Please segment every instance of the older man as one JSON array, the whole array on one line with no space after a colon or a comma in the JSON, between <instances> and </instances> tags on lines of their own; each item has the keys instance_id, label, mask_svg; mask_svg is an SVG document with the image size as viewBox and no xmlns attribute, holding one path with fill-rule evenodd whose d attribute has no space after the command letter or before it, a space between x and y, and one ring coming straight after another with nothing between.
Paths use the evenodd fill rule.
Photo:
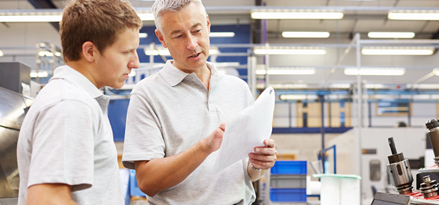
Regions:
<instances>
[{"instance_id":1,"label":"older man","mask_svg":"<svg viewBox=\"0 0 439 205\"><path fill-rule=\"evenodd\" d=\"M173 59L167 62L161 71L138 83L132 92L127 118L127 123L123 161L126 167L136 169L139 188L149 196L149 204L251 204L255 199L255 193L251 182L258 180L265 171L273 166L276 158L275 142L266 138L264 147L256 147L254 152L248 158L235 163L220 172L213 170L213 166L226 128L226 121L231 119L242 110L253 103L253 98L246 83L238 78L219 73L213 64L206 62L209 55L209 43L210 21L201 0L157 0L152 7L155 16L156 34L162 45L168 49Z\"/></svg>"}]
</instances>

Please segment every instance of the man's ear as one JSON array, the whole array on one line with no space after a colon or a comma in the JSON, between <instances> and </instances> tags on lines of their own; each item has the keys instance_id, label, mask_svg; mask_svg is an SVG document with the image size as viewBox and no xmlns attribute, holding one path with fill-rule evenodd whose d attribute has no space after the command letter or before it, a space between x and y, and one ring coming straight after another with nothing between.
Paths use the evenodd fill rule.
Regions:
<instances>
[{"instance_id":1,"label":"man's ear","mask_svg":"<svg viewBox=\"0 0 439 205\"><path fill-rule=\"evenodd\" d=\"M209 17L206 13L207 27L208 34L210 34L211 23L210 22Z\"/></svg>"},{"instance_id":2,"label":"man's ear","mask_svg":"<svg viewBox=\"0 0 439 205\"><path fill-rule=\"evenodd\" d=\"M167 49L167 45L162 34L161 33L157 28L155 31L155 33L156 35L159 40L165 49L166 47Z\"/></svg>"},{"instance_id":3,"label":"man's ear","mask_svg":"<svg viewBox=\"0 0 439 205\"><path fill-rule=\"evenodd\" d=\"M93 62L97 53L95 52L99 52L96 46L90 41L87 41L82 44L82 55L86 61L91 62Z\"/></svg>"}]
</instances>

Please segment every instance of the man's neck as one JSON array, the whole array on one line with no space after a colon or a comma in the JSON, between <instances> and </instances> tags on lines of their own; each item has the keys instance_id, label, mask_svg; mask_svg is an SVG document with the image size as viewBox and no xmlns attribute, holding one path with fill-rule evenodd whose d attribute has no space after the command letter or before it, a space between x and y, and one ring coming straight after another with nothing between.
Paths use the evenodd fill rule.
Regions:
<instances>
[{"instance_id":1,"label":"man's neck","mask_svg":"<svg viewBox=\"0 0 439 205\"><path fill-rule=\"evenodd\" d=\"M208 91L209 89L209 85L211 74L211 70L207 67L207 63L204 68L199 70L198 72L195 72L196 75L204 85Z\"/></svg>"},{"instance_id":2,"label":"man's neck","mask_svg":"<svg viewBox=\"0 0 439 205\"><path fill-rule=\"evenodd\" d=\"M69 61L65 63L68 66L74 69L80 73L84 76L98 88L99 88L97 85L95 80L92 75L90 71L91 69L90 64L81 60L77 60L79 61Z\"/></svg>"}]
</instances>

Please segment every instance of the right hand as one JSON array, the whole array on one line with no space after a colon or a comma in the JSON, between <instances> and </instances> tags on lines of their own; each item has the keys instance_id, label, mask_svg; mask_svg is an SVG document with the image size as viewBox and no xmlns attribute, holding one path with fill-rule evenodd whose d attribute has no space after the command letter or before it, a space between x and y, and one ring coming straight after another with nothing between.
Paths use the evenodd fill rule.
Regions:
<instances>
[{"instance_id":1,"label":"right hand","mask_svg":"<svg viewBox=\"0 0 439 205\"><path fill-rule=\"evenodd\" d=\"M205 138L201 141L203 146L204 150L210 153L216 151L220 148L225 130L227 122L223 122L218 128L207 137Z\"/></svg>"}]
</instances>

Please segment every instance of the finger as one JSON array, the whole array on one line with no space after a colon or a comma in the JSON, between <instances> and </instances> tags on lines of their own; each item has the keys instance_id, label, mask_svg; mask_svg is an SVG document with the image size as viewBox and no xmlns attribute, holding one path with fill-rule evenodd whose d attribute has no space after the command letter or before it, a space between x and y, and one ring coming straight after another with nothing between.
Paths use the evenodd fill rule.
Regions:
<instances>
[{"instance_id":1,"label":"finger","mask_svg":"<svg viewBox=\"0 0 439 205\"><path fill-rule=\"evenodd\" d=\"M269 147L274 148L275 146L275 141L272 139L266 139L265 138L264 143L266 146L267 147Z\"/></svg>"},{"instance_id":2,"label":"finger","mask_svg":"<svg viewBox=\"0 0 439 205\"><path fill-rule=\"evenodd\" d=\"M250 161L253 165L256 168L263 169L265 170L270 168L274 166L275 162L273 161L269 162L256 160L254 159L250 159Z\"/></svg>"},{"instance_id":3,"label":"finger","mask_svg":"<svg viewBox=\"0 0 439 205\"><path fill-rule=\"evenodd\" d=\"M255 147L254 151L255 151L256 154L272 155L278 154L277 153L277 152L275 148L263 147Z\"/></svg>"},{"instance_id":4,"label":"finger","mask_svg":"<svg viewBox=\"0 0 439 205\"><path fill-rule=\"evenodd\" d=\"M266 162L272 162L276 161L277 158L276 155L267 155L251 153L250 152L249 157L250 159Z\"/></svg>"},{"instance_id":5,"label":"finger","mask_svg":"<svg viewBox=\"0 0 439 205\"><path fill-rule=\"evenodd\" d=\"M226 128L226 124L229 122L226 121L224 122L222 122L219 127L220 129L224 131Z\"/></svg>"}]
</instances>

